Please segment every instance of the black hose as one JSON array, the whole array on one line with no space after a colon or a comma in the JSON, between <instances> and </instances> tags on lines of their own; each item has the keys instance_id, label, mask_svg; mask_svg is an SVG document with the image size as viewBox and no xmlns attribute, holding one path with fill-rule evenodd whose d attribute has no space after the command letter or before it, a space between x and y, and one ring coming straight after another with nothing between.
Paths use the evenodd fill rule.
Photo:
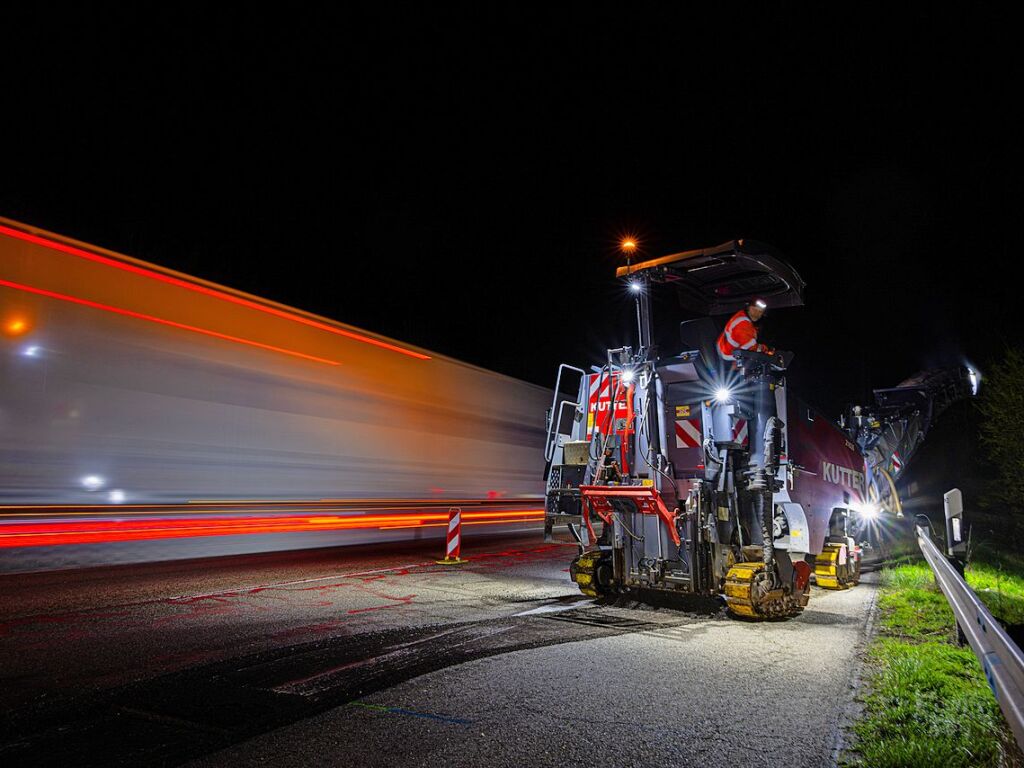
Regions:
<instances>
[{"instance_id":1,"label":"black hose","mask_svg":"<svg viewBox=\"0 0 1024 768\"><path fill-rule=\"evenodd\" d=\"M915 520L920 527L922 519L928 528L931 536L933 539L937 537L931 520L927 515L918 513L920 514L915 515Z\"/></svg>"},{"instance_id":2,"label":"black hose","mask_svg":"<svg viewBox=\"0 0 1024 768\"><path fill-rule=\"evenodd\" d=\"M763 559L766 566L771 566L774 558L773 540L771 534L768 530L765 517L765 494L761 493L757 493L755 497L755 509L757 520L761 528L763 543L762 547L763 551Z\"/></svg>"}]
</instances>

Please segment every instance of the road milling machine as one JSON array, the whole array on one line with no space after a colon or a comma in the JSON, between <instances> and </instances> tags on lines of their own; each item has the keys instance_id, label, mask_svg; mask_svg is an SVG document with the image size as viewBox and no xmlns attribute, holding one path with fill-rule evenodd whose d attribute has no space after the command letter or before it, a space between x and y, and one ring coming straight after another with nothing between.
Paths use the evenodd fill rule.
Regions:
<instances>
[{"instance_id":1,"label":"road milling machine","mask_svg":"<svg viewBox=\"0 0 1024 768\"><path fill-rule=\"evenodd\" d=\"M567 524L580 546L569 572L583 593L593 596L650 592L723 597L732 615L754 619L793 617L807 604L812 573L819 587L844 590L859 582L861 551L852 532L879 509L902 515L895 484L935 419L950 403L976 393L977 375L966 366L922 372L894 388L875 391L875 404L850 407L838 424L791 393L785 380L793 355L787 351L737 351L735 362L721 360L714 344L727 316L759 296L773 310L803 305L804 281L777 253L763 244L741 240L619 267L618 275L635 296L638 346L609 349L602 365L587 370L562 364L548 418L546 446L546 534L550 538L554 525ZM652 292L675 289L684 310L698 318L681 323L679 348L671 352L659 350L653 342ZM561 399L575 376L579 378L577 396Z\"/></svg>"}]
</instances>

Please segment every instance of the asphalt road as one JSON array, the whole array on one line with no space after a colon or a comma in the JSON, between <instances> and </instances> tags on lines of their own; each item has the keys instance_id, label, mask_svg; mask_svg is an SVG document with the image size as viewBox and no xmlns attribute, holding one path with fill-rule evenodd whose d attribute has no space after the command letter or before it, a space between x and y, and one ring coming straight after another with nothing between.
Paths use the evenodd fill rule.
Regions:
<instances>
[{"instance_id":1,"label":"asphalt road","mask_svg":"<svg viewBox=\"0 0 1024 768\"><path fill-rule=\"evenodd\" d=\"M0 577L0 761L5 765L201 765L497 766L701 764L819 766L832 764L839 724L851 706L851 683L873 604L873 584L840 594L814 589L809 607L798 619L762 624L735 621L705 603L684 611L624 604L600 606L580 597L565 571L574 549L564 544L543 545L537 537L478 537L467 540L469 564L456 568L433 565L436 544L300 552Z\"/></svg>"}]
</instances>

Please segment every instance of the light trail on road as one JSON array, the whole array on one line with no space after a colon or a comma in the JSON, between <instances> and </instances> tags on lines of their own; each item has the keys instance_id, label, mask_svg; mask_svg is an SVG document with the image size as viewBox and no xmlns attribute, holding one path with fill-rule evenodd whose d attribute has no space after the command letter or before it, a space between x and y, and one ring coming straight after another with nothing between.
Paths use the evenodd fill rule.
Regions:
<instances>
[{"instance_id":1,"label":"light trail on road","mask_svg":"<svg viewBox=\"0 0 1024 768\"><path fill-rule=\"evenodd\" d=\"M49 514L58 519L24 522L15 520L0 522L0 548L88 544L176 538L327 531L436 527L447 525L448 511L425 511L420 507L411 511L386 514L359 513L339 514L286 514L247 516L137 517L133 518L111 517L112 511L107 507L98 519L78 520L59 519L61 514L52 509ZM463 511L465 524L490 525L542 521L544 509L483 510Z\"/></svg>"}]
</instances>

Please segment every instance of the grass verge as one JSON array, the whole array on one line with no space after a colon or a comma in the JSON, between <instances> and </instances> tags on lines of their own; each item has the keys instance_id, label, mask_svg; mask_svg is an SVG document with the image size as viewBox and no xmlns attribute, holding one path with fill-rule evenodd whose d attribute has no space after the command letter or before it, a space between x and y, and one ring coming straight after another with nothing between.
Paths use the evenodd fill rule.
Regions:
<instances>
[{"instance_id":1,"label":"grass verge","mask_svg":"<svg viewBox=\"0 0 1024 768\"><path fill-rule=\"evenodd\" d=\"M863 713L853 728L856 737L853 749L845 756L844 763L875 768L932 767L940 768L1018 766L1024 763L984 677L979 663L970 648L956 645L954 615L935 583L928 565L922 562L894 567L881 572L879 631L869 650L866 694L862 695ZM968 569L968 580L999 620L1010 623L1024 623L1024 578L985 562Z\"/></svg>"}]
</instances>

